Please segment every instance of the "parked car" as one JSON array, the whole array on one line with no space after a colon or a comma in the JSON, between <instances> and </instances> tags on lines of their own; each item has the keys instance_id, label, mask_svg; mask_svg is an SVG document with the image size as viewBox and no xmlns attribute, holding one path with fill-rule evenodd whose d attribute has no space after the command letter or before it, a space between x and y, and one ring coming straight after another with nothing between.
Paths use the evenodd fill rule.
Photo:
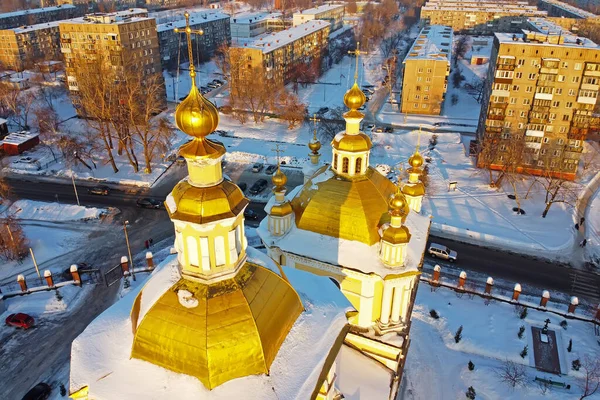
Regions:
<instances>
[{"instance_id":1,"label":"parked car","mask_svg":"<svg viewBox=\"0 0 600 400\"><path fill-rule=\"evenodd\" d=\"M69 267L65 268L61 274L62 278L66 281L68 281L72 280L71 267L70 265ZM87 263L81 262L82 263L71 264L77 266L78 271L91 269L90 268L90 267Z\"/></svg>"},{"instance_id":2,"label":"parked car","mask_svg":"<svg viewBox=\"0 0 600 400\"><path fill-rule=\"evenodd\" d=\"M220 86L214 83L215 82L211 82L207 84L207 88L208 87L212 89L215 89L219 87Z\"/></svg>"},{"instance_id":3,"label":"parked car","mask_svg":"<svg viewBox=\"0 0 600 400\"><path fill-rule=\"evenodd\" d=\"M258 172L262 171L263 167L264 167L263 163L256 162L252 167L252 171L255 173L259 173Z\"/></svg>"},{"instance_id":4,"label":"parked car","mask_svg":"<svg viewBox=\"0 0 600 400\"><path fill-rule=\"evenodd\" d=\"M365 88L362 90L366 93L370 94L370 95L374 94L374 89L369 88Z\"/></svg>"},{"instance_id":5,"label":"parked car","mask_svg":"<svg viewBox=\"0 0 600 400\"><path fill-rule=\"evenodd\" d=\"M218 79L213 79L213 81L211 82L213 82L220 85L224 85L224 81L222 81Z\"/></svg>"},{"instance_id":6,"label":"parked car","mask_svg":"<svg viewBox=\"0 0 600 400\"><path fill-rule=\"evenodd\" d=\"M366 102L370 101L370 97L369 96L365 96L365 102Z\"/></svg>"},{"instance_id":7,"label":"parked car","mask_svg":"<svg viewBox=\"0 0 600 400\"><path fill-rule=\"evenodd\" d=\"M247 188L247 183L243 182L239 182L237 185L243 193L244 192L245 192Z\"/></svg>"},{"instance_id":8,"label":"parked car","mask_svg":"<svg viewBox=\"0 0 600 400\"><path fill-rule=\"evenodd\" d=\"M250 209L246 208L244 212L244 216L246 219L257 220L258 218L258 214L254 211Z\"/></svg>"},{"instance_id":9,"label":"parked car","mask_svg":"<svg viewBox=\"0 0 600 400\"><path fill-rule=\"evenodd\" d=\"M389 127L385 127L384 130L385 133L393 133L393 128Z\"/></svg>"},{"instance_id":10,"label":"parked car","mask_svg":"<svg viewBox=\"0 0 600 400\"><path fill-rule=\"evenodd\" d=\"M186 99L187 98L187 94L186 96L183 96L179 98L179 101L182 101Z\"/></svg>"},{"instance_id":11,"label":"parked car","mask_svg":"<svg viewBox=\"0 0 600 400\"><path fill-rule=\"evenodd\" d=\"M368 84L367 85L363 85L363 88L372 89L376 86Z\"/></svg>"},{"instance_id":12,"label":"parked car","mask_svg":"<svg viewBox=\"0 0 600 400\"><path fill-rule=\"evenodd\" d=\"M317 112L317 114L324 114L328 112L329 110L329 108L327 107L321 107Z\"/></svg>"},{"instance_id":13,"label":"parked car","mask_svg":"<svg viewBox=\"0 0 600 400\"><path fill-rule=\"evenodd\" d=\"M362 106L357 109L360 111L362 111L366 109L365 105Z\"/></svg>"},{"instance_id":14,"label":"parked car","mask_svg":"<svg viewBox=\"0 0 600 400\"><path fill-rule=\"evenodd\" d=\"M183 156L179 156L176 158L176 162L179 164L185 164L186 162L185 158Z\"/></svg>"},{"instance_id":15,"label":"parked car","mask_svg":"<svg viewBox=\"0 0 600 400\"><path fill-rule=\"evenodd\" d=\"M95 186L97 187L88 188L88 193L91 194L97 195L101 195L105 196L109 194L110 190L107 186Z\"/></svg>"},{"instance_id":16,"label":"parked car","mask_svg":"<svg viewBox=\"0 0 600 400\"><path fill-rule=\"evenodd\" d=\"M259 179L250 187L249 192L250 194L254 194L255 195L260 193L266 188L268 184L267 180L263 179Z\"/></svg>"},{"instance_id":17,"label":"parked car","mask_svg":"<svg viewBox=\"0 0 600 400\"><path fill-rule=\"evenodd\" d=\"M372 131L375 127L375 125L373 124L368 124L365 129L368 132Z\"/></svg>"},{"instance_id":18,"label":"parked car","mask_svg":"<svg viewBox=\"0 0 600 400\"><path fill-rule=\"evenodd\" d=\"M15 314L11 314L5 319L5 324L9 326L13 326L17 328L27 329L31 328L34 324L34 319L27 314L21 313L17 313Z\"/></svg>"},{"instance_id":19,"label":"parked car","mask_svg":"<svg viewBox=\"0 0 600 400\"><path fill-rule=\"evenodd\" d=\"M439 258L447 260L454 263L457 259L457 252L450 249L443 245L438 244L434 243L431 243L428 249L428 252L432 258Z\"/></svg>"},{"instance_id":20,"label":"parked car","mask_svg":"<svg viewBox=\"0 0 600 400\"><path fill-rule=\"evenodd\" d=\"M275 165L268 165L265 171L265 172L267 175L271 175L277 170L277 166Z\"/></svg>"},{"instance_id":21,"label":"parked car","mask_svg":"<svg viewBox=\"0 0 600 400\"><path fill-rule=\"evenodd\" d=\"M384 132L384 128L380 126L378 126L374 128L373 132L378 133L382 133Z\"/></svg>"},{"instance_id":22,"label":"parked car","mask_svg":"<svg viewBox=\"0 0 600 400\"><path fill-rule=\"evenodd\" d=\"M50 385L43 382L39 383L27 392L21 400L43 400L47 399L50 395L52 390Z\"/></svg>"},{"instance_id":23,"label":"parked car","mask_svg":"<svg viewBox=\"0 0 600 400\"><path fill-rule=\"evenodd\" d=\"M150 198L141 198L136 201L137 206L142 208L159 209L161 206L161 202L157 200Z\"/></svg>"}]
</instances>

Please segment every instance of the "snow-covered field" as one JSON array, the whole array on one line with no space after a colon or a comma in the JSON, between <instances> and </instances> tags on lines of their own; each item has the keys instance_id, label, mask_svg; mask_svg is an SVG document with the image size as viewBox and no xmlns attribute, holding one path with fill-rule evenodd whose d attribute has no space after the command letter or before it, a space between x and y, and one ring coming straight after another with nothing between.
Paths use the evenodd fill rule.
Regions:
<instances>
[{"instance_id":1,"label":"snow-covered field","mask_svg":"<svg viewBox=\"0 0 600 400\"><path fill-rule=\"evenodd\" d=\"M4 320L9 314L21 312L33 316L34 318L55 313L63 313L69 308L74 308L78 301L85 297L88 292L94 286L88 285L84 285L80 287L71 284L63 286L58 289L61 299L58 298L55 290L35 292L29 295L12 297L4 300L6 311L0 315L0 320Z\"/></svg>"},{"instance_id":2,"label":"snow-covered field","mask_svg":"<svg viewBox=\"0 0 600 400\"><path fill-rule=\"evenodd\" d=\"M578 359L583 362L584 356L599 357L600 351L593 324L568 319L565 330L559 325L564 319L553 314L530 309L525 319L521 319L513 305L493 301L488 304L480 297L461 296L444 287L432 292L427 284L422 283L418 291L411 330L412 341L406 364L404 392L399 397L407 400L454 399L463 399L468 387L473 386L478 399L564 399L579 398L582 371L576 372L571 369L572 361ZM533 351L530 326L542 328L547 317L550 321L549 329L554 330L559 340L561 363L567 369L560 377L533 369ZM507 359L526 366L526 384L513 388L500 380L499 373ZM550 388L542 395L542 389L534 380L535 376L572 385L570 389ZM462 338L458 344L454 337L459 326L463 327ZM517 338L520 326L525 326L523 339ZM520 353L527 344L529 353L522 359ZM440 319L430 317L430 310L436 310ZM470 360L476 365L472 372L467 368ZM572 352L567 352L568 340L572 340ZM599 393L590 398L600 399Z\"/></svg>"},{"instance_id":3,"label":"snow-covered field","mask_svg":"<svg viewBox=\"0 0 600 400\"><path fill-rule=\"evenodd\" d=\"M55 203L50 203L28 200L17 200L5 211L5 215L21 219L44 221L71 221L96 219L107 213L106 209L97 208Z\"/></svg>"}]
</instances>

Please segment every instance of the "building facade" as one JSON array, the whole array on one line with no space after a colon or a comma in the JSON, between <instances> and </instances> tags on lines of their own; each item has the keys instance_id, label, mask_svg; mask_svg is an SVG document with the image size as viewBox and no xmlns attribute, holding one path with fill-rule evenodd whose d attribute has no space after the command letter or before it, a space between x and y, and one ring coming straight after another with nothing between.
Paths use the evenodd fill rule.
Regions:
<instances>
[{"instance_id":1,"label":"building facade","mask_svg":"<svg viewBox=\"0 0 600 400\"><path fill-rule=\"evenodd\" d=\"M438 25L432 25L423 28L407 54L403 62L403 79L401 112L413 114L430 114L439 115L444 101L452 57L453 35L452 28Z\"/></svg>"},{"instance_id":2,"label":"building facade","mask_svg":"<svg viewBox=\"0 0 600 400\"><path fill-rule=\"evenodd\" d=\"M239 40L230 47L231 81L232 93L241 88L250 87L250 83L260 76L280 84L289 82L295 66L301 63L311 65L316 62L320 65L323 53L327 49L330 26L329 22L316 20L272 34L245 41Z\"/></svg>"},{"instance_id":3,"label":"building facade","mask_svg":"<svg viewBox=\"0 0 600 400\"><path fill-rule=\"evenodd\" d=\"M190 25L192 30L202 30L204 35L193 35L192 40L194 59L200 60L204 61L210 59L221 45L225 44L229 45L231 42L229 15L217 12L190 13ZM176 68L178 59L181 62L188 61L187 41L180 34L174 31L175 27L181 29L185 27L186 22L184 18L179 15L178 19L157 25L157 30L162 66L163 69L170 68Z\"/></svg>"},{"instance_id":4,"label":"building facade","mask_svg":"<svg viewBox=\"0 0 600 400\"><path fill-rule=\"evenodd\" d=\"M341 4L326 4L317 7L301 11L293 14L293 25L296 26L314 20L323 20L331 22L331 31L334 31L342 27L345 13L345 5Z\"/></svg>"},{"instance_id":5,"label":"building facade","mask_svg":"<svg viewBox=\"0 0 600 400\"><path fill-rule=\"evenodd\" d=\"M526 30L522 35L496 34L484 93L478 131L479 149L478 166L499 170L508 168L538 175L549 175L571 180L575 179L584 141L590 129L599 122L593 113L597 101L600 82L600 48L588 39L577 37L558 28L553 30L548 21L538 20L531 23L533 30Z\"/></svg>"},{"instance_id":6,"label":"building facade","mask_svg":"<svg viewBox=\"0 0 600 400\"><path fill-rule=\"evenodd\" d=\"M528 17L543 17L547 15L546 11L541 11L523 1L509 1L495 2L491 1L429 0L421 9L421 24L452 26L454 31L477 33L510 32L519 32L523 27Z\"/></svg>"},{"instance_id":7,"label":"building facade","mask_svg":"<svg viewBox=\"0 0 600 400\"><path fill-rule=\"evenodd\" d=\"M34 63L42 61L56 61L61 59L60 51L59 22L51 22L29 26L0 30L0 64L6 68L21 71L26 68L30 68Z\"/></svg>"},{"instance_id":8,"label":"building facade","mask_svg":"<svg viewBox=\"0 0 600 400\"><path fill-rule=\"evenodd\" d=\"M39 8L0 14L0 29L8 29L22 26L26 26L57 21L82 16L84 12L76 7L68 4L51 7Z\"/></svg>"},{"instance_id":9,"label":"building facade","mask_svg":"<svg viewBox=\"0 0 600 400\"><path fill-rule=\"evenodd\" d=\"M285 20L281 13L253 12L255 13L249 13L237 14L230 19L230 29L232 38L249 38L258 36L267 33L278 32L291 26L291 21Z\"/></svg>"},{"instance_id":10,"label":"building facade","mask_svg":"<svg viewBox=\"0 0 600 400\"><path fill-rule=\"evenodd\" d=\"M547 11L549 16L554 17L559 17L581 19L596 19L600 17L590 12L579 8L564 2L556 0L539 0L538 7L543 10Z\"/></svg>"},{"instance_id":11,"label":"building facade","mask_svg":"<svg viewBox=\"0 0 600 400\"><path fill-rule=\"evenodd\" d=\"M61 51L64 57L67 82L75 106L78 106L77 100L78 84L76 74L78 65L82 60L95 58L99 53L117 70L127 67L142 70L146 74L162 74L158 39L155 19L147 17L147 11L143 9L130 9L130 10L112 13L104 13L90 14L84 17L59 23L60 31Z\"/></svg>"}]
</instances>

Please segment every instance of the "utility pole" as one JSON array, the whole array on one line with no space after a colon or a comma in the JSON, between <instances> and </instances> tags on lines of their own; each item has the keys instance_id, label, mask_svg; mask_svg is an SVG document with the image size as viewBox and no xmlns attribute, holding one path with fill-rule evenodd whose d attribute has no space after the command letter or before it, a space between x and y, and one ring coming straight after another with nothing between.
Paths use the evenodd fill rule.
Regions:
<instances>
[{"instance_id":1,"label":"utility pole","mask_svg":"<svg viewBox=\"0 0 600 400\"><path fill-rule=\"evenodd\" d=\"M80 203L76 186L74 179L74 175L73 174L71 175L72 181L72 182L74 189L76 199L78 207L79 205L80 207Z\"/></svg>"},{"instance_id":2,"label":"utility pole","mask_svg":"<svg viewBox=\"0 0 600 400\"><path fill-rule=\"evenodd\" d=\"M38 266L36 259L34 255L34 253L31 247L30 246L29 250L32 257L32 260L36 270L38 277L40 280L41 282L41 277Z\"/></svg>"},{"instance_id":3,"label":"utility pole","mask_svg":"<svg viewBox=\"0 0 600 400\"><path fill-rule=\"evenodd\" d=\"M128 250L129 259L131 274L134 281L136 280L134 270L133 260L131 252L129 240L128 235L127 226L129 223L129 221L125 221L124 224L124 230L127 248ZM38 274L39 276L39 271Z\"/></svg>"}]
</instances>

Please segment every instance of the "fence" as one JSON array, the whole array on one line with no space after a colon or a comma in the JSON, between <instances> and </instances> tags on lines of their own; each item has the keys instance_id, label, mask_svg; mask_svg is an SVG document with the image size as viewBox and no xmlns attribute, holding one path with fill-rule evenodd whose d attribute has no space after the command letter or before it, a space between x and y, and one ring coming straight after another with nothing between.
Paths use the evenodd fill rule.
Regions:
<instances>
[{"instance_id":1,"label":"fence","mask_svg":"<svg viewBox=\"0 0 600 400\"><path fill-rule=\"evenodd\" d=\"M109 287L116 283L120 281L120 280L123 275L123 270L121 264L117 264L117 265L109 270L104 274L104 278L106 286Z\"/></svg>"}]
</instances>

